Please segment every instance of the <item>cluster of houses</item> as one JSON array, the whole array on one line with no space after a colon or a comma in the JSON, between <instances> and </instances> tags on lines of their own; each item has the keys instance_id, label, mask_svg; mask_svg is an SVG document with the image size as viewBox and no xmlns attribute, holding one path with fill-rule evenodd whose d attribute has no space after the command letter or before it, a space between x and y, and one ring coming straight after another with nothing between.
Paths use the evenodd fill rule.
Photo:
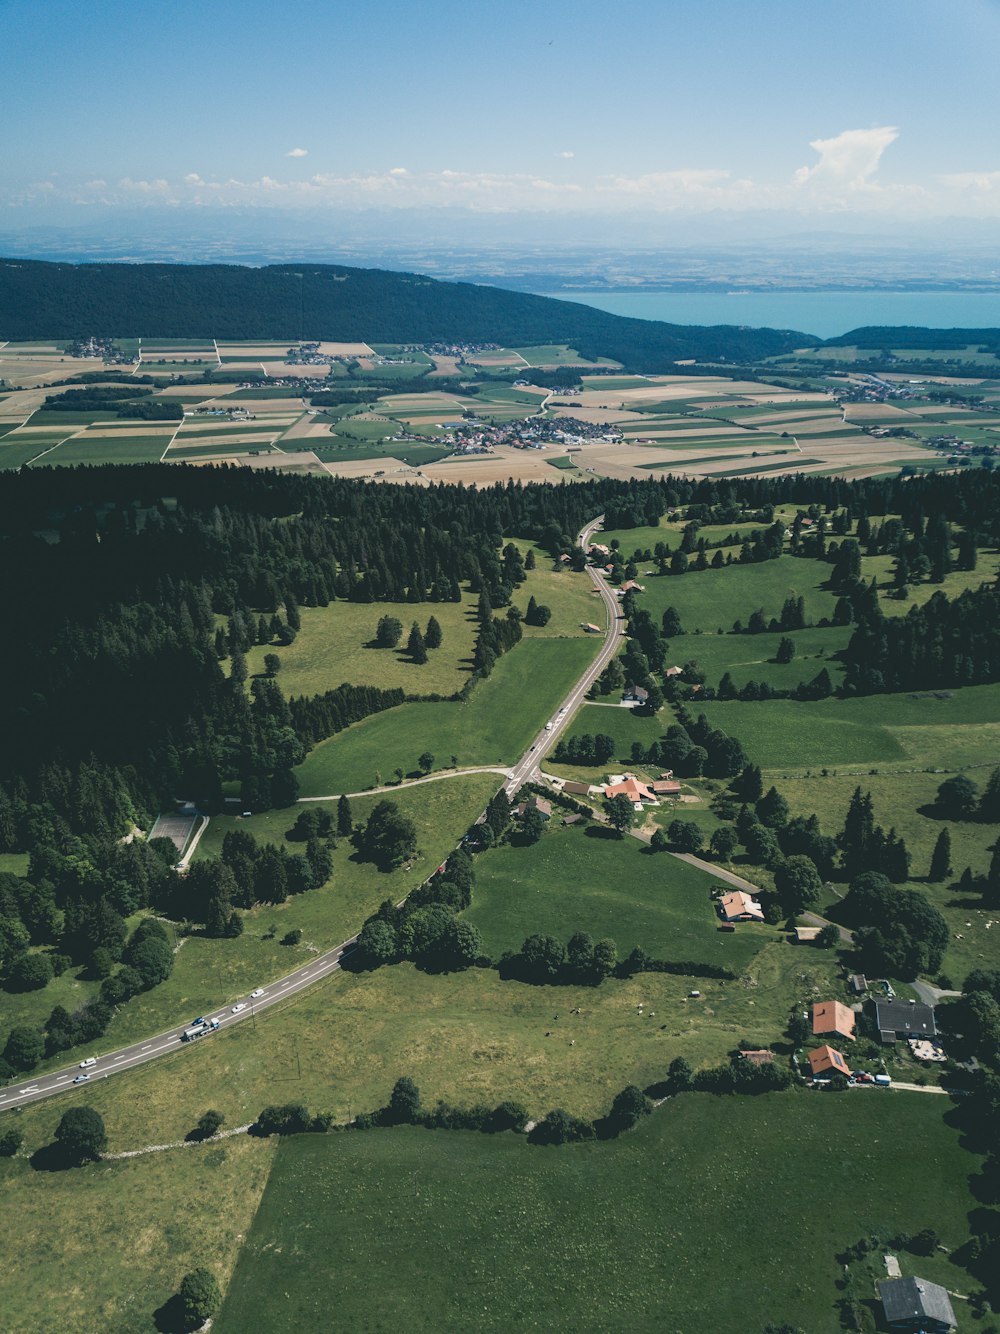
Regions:
<instances>
[{"instance_id":1,"label":"cluster of houses","mask_svg":"<svg viewBox=\"0 0 1000 1334\"><path fill-rule=\"evenodd\" d=\"M807 1055L813 1081L826 1081L838 1073L849 1079L855 1077L844 1055L830 1042L848 1042L856 1040L856 1011L838 1000L816 1002L812 1007L812 1033L815 1038L824 1038L828 1041ZM883 1045L892 1045L901 1039L931 1042L937 1033L934 1008L919 1002L894 999L876 999L869 1003L871 1025ZM858 1082L889 1083L888 1075L860 1078Z\"/></svg>"}]
</instances>

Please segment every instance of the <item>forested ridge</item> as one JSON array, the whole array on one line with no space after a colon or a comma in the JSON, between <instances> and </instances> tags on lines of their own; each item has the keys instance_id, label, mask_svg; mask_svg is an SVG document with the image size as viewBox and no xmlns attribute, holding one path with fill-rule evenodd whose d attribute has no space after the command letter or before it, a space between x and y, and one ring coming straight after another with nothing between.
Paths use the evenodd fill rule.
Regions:
<instances>
[{"instance_id":1,"label":"forested ridge","mask_svg":"<svg viewBox=\"0 0 1000 1334\"><path fill-rule=\"evenodd\" d=\"M788 503L829 508L832 528L823 517L809 536L796 525L792 549L827 560L848 621L858 626L845 655L850 689L862 692L993 680L1000 676L995 587L950 600L942 594L905 618L885 618L858 575L858 538L835 539L843 517L864 518L858 531L869 552L890 552L914 572L925 565L932 580L951 558L950 523L988 543L999 540L1000 479L988 474L843 481L831 478L595 480L568 488L510 483L487 488L411 487L226 468L147 467L31 470L0 476L0 560L18 577L8 581L9 636L0 663L0 848L30 846L29 807L48 802L73 828L122 826L130 808L151 812L179 795L217 804L225 781L239 781L257 808L294 797L294 769L314 742L402 699L400 693L345 683L311 700L286 700L277 681L258 677L247 692L244 656L252 645L295 638L300 608L332 601L417 603L457 601L461 583L482 595L475 670L487 675L496 657L516 645L512 624L491 614L509 605L523 572L515 548L500 549L504 532L533 538L554 555L573 551L573 534L602 510L611 528L655 523L669 506L718 517ZM780 557L766 542L748 560Z\"/></svg>"},{"instance_id":2,"label":"forested ridge","mask_svg":"<svg viewBox=\"0 0 1000 1334\"><path fill-rule=\"evenodd\" d=\"M0 337L12 340L72 338L95 333L115 337L321 340L396 342L484 342L514 345L569 343L587 358L611 357L638 371L666 371L677 358L744 360L774 355L818 342L807 334L732 326L696 327L619 317L580 304L469 283L444 282L413 274L330 265L277 265L255 268L234 265L76 264L3 258L0 262Z\"/></svg>"}]
</instances>

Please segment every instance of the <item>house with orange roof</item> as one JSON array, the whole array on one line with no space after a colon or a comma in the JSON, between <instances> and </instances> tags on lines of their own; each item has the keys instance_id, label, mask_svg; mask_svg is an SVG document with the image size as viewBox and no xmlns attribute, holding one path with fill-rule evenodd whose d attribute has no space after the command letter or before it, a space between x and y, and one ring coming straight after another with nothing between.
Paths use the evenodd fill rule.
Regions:
<instances>
[{"instance_id":1,"label":"house with orange roof","mask_svg":"<svg viewBox=\"0 0 1000 1334\"><path fill-rule=\"evenodd\" d=\"M604 787L604 795L609 800L619 795L625 795L637 808L644 802L657 804L657 799L646 783L631 777L626 777L622 781L609 784Z\"/></svg>"},{"instance_id":2,"label":"house with orange roof","mask_svg":"<svg viewBox=\"0 0 1000 1334\"><path fill-rule=\"evenodd\" d=\"M747 921L764 921L764 913L761 904L750 895L738 890L722 896L719 900L719 910L724 922Z\"/></svg>"},{"instance_id":3,"label":"house with orange roof","mask_svg":"<svg viewBox=\"0 0 1000 1334\"><path fill-rule=\"evenodd\" d=\"M814 1036L822 1037L833 1035L851 1040L855 1040L855 1014L849 1007L838 1001L825 1001L812 1004L812 1031Z\"/></svg>"},{"instance_id":4,"label":"house with orange roof","mask_svg":"<svg viewBox=\"0 0 1000 1334\"><path fill-rule=\"evenodd\" d=\"M658 797L663 796L671 796L679 794L681 790L681 786L680 782L672 779L660 779L654 781L649 785L654 794Z\"/></svg>"},{"instance_id":5,"label":"house with orange roof","mask_svg":"<svg viewBox=\"0 0 1000 1334\"><path fill-rule=\"evenodd\" d=\"M810 1053L808 1058L811 1072L813 1079L829 1079L838 1073L847 1078L851 1077L851 1071L841 1053L828 1045L823 1045Z\"/></svg>"}]
</instances>

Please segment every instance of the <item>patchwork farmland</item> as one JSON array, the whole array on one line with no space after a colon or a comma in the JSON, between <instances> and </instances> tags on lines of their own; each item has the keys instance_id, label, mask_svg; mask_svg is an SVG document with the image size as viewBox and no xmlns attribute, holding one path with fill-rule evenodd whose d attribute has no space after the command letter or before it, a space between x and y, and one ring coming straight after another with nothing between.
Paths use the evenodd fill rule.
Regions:
<instances>
[{"instance_id":1,"label":"patchwork farmland","mask_svg":"<svg viewBox=\"0 0 1000 1334\"><path fill-rule=\"evenodd\" d=\"M568 346L430 349L366 343L139 339L103 341L103 359L92 354L92 345L45 343L0 345L0 470L35 464L138 462L154 459L201 464L232 463L424 484L435 482L490 484L501 480L572 482L591 475L623 479L661 473L720 478L794 472L860 477L967 464L971 454L991 455L1000 444L1000 379L959 378L819 374L801 386L715 374L625 375L609 362L585 362ZM183 414L169 432L151 432L141 413L92 409L54 414L45 401L83 372L103 390L129 380L133 394L174 406ZM66 432L57 440L55 426L77 427L82 434Z\"/></svg>"}]
</instances>

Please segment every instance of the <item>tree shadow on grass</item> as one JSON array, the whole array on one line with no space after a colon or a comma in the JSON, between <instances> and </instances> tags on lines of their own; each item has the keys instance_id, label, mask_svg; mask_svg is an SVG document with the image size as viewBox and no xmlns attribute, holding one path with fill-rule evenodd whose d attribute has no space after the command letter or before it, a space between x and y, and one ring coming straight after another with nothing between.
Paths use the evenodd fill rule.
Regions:
<instances>
[{"instance_id":1,"label":"tree shadow on grass","mask_svg":"<svg viewBox=\"0 0 1000 1334\"><path fill-rule=\"evenodd\" d=\"M589 825L585 832L585 836L591 838L600 840L621 841L624 839L624 835L620 834L614 829L604 825L598 824Z\"/></svg>"},{"instance_id":2,"label":"tree shadow on grass","mask_svg":"<svg viewBox=\"0 0 1000 1334\"><path fill-rule=\"evenodd\" d=\"M59 1172L68 1170L82 1165L80 1158L68 1152L64 1146L58 1143L53 1143L40 1148L30 1156L29 1162L33 1170L41 1172Z\"/></svg>"},{"instance_id":3,"label":"tree shadow on grass","mask_svg":"<svg viewBox=\"0 0 1000 1334\"><path fill-rule=\"evenodd\" d=\"M185 1321L183 1304L179 1294L174 1294L153 1313L154 1327L162 1334L184 1334L188 1327Z\"/></svg>"}]
</instances>

